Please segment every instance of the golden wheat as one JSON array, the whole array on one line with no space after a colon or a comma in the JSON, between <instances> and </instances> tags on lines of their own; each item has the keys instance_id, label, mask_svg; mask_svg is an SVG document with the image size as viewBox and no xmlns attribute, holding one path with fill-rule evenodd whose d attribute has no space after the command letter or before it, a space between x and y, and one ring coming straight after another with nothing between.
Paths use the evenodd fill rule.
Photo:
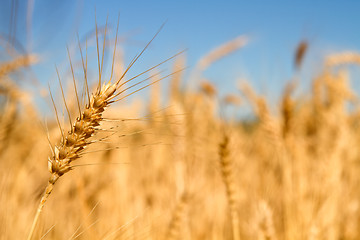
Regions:
<instances>
[{"instance_id":1,"label":"golden wheat","mask_svg":"<svg viewBox=\"0 0 360 240\"><path fill-rule=\"evenodd\" d=\"M29 235L27 239L31 240L40 214L49 196L52 192L55 184L60 177L71 170L73 162L81 157L85 149L90 145L97 141L92 139L97 132L101 130L100 126L103 119L103 113L111 104L121 100L131 94L124 94L127 90L135 86L144 81L144 80L127 88L120 90L127 83L146 72L148 72L163 63L161 63L136 76L125 81L122 81L129 70L140 57L159 32L153 38L132 61L119 79L112 83L112 79L117 39L117 31L116 34L112 68L110 79L107 83L102 83L102 72L107 28L105 27L105 32L103 46L103 52L100 60L97 23L96 26L96 36L99 73L98 83L95 92L90 94L89 87L87 80L87 66L85 66L80 44L79 47L81 53L84 72L85 84L87 102L83 108L79 98L75 80L73 66L71 60L70 54L68 49L69 59L73 80L79 115L72 123L70 112L66 102L59 74L58 72L60 87L65 106L71 127L69 131L64 131L60 123L56 106L53 98L50 92L51 99L53 103L59 129L61 133L61 139L59 143L53 146L50 144L52 155L48 160L48 169L51 175L39 204ZM136 92L161 80L163 78L157 78L151 83L135 91ZM153 74L150 78L157 75L159 74Z\"/></svg>"}]
</instances>

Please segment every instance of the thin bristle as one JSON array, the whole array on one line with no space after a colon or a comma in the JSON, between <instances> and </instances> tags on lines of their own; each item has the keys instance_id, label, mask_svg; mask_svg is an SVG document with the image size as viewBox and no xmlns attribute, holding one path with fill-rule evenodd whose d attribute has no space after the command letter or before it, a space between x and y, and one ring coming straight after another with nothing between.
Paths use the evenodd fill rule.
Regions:
<instances>
[{"instance_id":1,"label":"thin bristle","mask_svg":"<svg viewBox=\"0 0 360 240\"><path fill-rule=\"evenodd\" d=\"M150 76L138 82L137 82L130 86L120 91L111 98L112 99L113 99L130 89L131 89L145 82L158 75L162 72L164 72L162 71L160 72L156 72L158 73L153 74Z\"/></svg>"},{"instance_id":2,"label":"thin bristle","mask_svg":"<svg viewBox=\"0 0 360 240\"><path fill-rule=\"evenodd\" d=\"M86 60L85 65L85 72L87 76L88 70L87 71L88 63L88 50L87 39L85 42L86 47L85 45L86 49L85 50L86 54L85 59ZM88 93L89 99L88 99L90 103L90 95L89 86L87 78L85 80L86 88Z\"/></svg>"},{"instance_id":3,"label":"thin bristle","mask_svg":"<svg viewBox=\"0 0 360 240\"><path fill-rule=\"evenodd\" d=\"M54 148L51 142L50 137L49 130L47 124L47 122L45 122L46 134L49 146L52 154L54 154Z\"/></svg>"},{"instance_id":4,"label":"thin bristle","mask_svg":"<svg viewBox=\"0 0 360 240\"><path fill-rule=\"evenodd\" d=\"M78 94L75 78L73 67L70 54L68 47L67 48L68 56L71 70L73 82L75 94L78 108L79 112L80 114L81 112L81 106Z\"/></svg>"},{"instance_id":5,"label":"thin bristle","mask_svg":"<svg viewBox=\"0 0 360 240\"><path fill-rule=\"evenodd\" d=\"M62 128L59 120L58 113L55 102L54 101L50 88L50 86L48 86L49 88L49 92L51 99L54 109L54 110L56 117L57 123L60 131L62 135L63 138L64 136L64 132Z\"/></svg>"},{"instance_id":6,"label":"thin bristle","mask_svg":"<svg viewBox=\"0 0 360 240\"><path fill-rule=\"evenodd\" d=\"M184 51L181 51L169 58L144 71L134 76L123 82L119 85L118 84L118 88L120 88L124 85L131 81L148 72L169 61L174 58L185 52L187 50L182 50ZM178 70L177 72L179 72Z\"/></svg>"},{"instance_id":7,"label":"thin bristle","mask_svg":"<svg viewBox=\"0 0 360 240\"><path fill-rule=\"evenodd\" d=\"M160 79L154 81L148 84L143 87L141 87L141 88L134 91L118 99L112 101L110 102L115 102L125 99L125 98L130 96L137 92L138 92L152 85L153 84L155 84L160 81L167 78L172 75L177 73L181 71L184 71L184 69L181 69L177 71L160 78Z\"/></svg>"},{"instance_id":8,"label":"thin bristle","mask_svg":"<svg viewBox=\"0 0 360 240\"><path fill-rule=\"evenodd\" d=\"M64 93L60 77L57 66L55 65L56 70L57 74L60 87L62 95L62 98L67 112L69 120L70 125L72 128L72 122L70 112L69 110L66 102Z\"/></svg>"},{"instance_id":9,"label":"thin bristle","mask_svg":"<svg viewBox=\"0 0 360 240\"><path fill-rule=\"evenodd\" d=\"M102 50L101 64L100 73L100 77L102 74L103 69L104 55L105 51L106 39L107 29L108 19L108 15L107 15L105 27L104 35L103 39L104 38Z\"/></svg>"},{"instance_id":10,"label":"thin bristle","mask_svg":"<svg viewBox=\"0 0 360 240\"><path fill-rule=\"evenodd\" d=\"M114 49L112 63L111 71L111 75L109 81L110 83L111 81L113 76L114 68L115 61L116 49L117 44L118 32L120 18L120 14L119 12L118 17L116 32L116 35L114 45Z\"/></svg>"},{"instance_id":11,"label":"thin bristle","mask_svg":"<svg viewBox=\"0 0 360 240\"><path fill-rule=\"evenodd\" d=\"M164 26L166 24L164 23L159 29L153 37L142 50L139 54L136 55L124 72L115 84L118 85L120 82L125 76L130 69L137 61L142 55L152 42L160 32Z\"/></svg>"},{"instance_id":12,"label":"thin bristle","mask_svg":"<svg viewBox=\"0 0 360 240\"><path fill-rule=\"evenodd\" d=\"M95 10L95 21L96 37L96 43L97 51L98 67L98 81L97 90L98 94L100 92L101 84L101 74L100 57L99 49L98 34L98 27L96 17L96 8Z\"/></svg>"},{"instance_id":13,"label":"thin bristle","mask_svg":"<svg viewBox=\"0 0 360 240\"><path fill-rule=\"evenodd\" d=\"M86 42L86 65L84 62L83 53L82 55L82 50L79 38L79 36L77 33L78 45L80 52L82 63L82 65L84 73L84 80L85 84L84 82L87 97L88 101L89 103L90 101L90 93L88 84L87 75L87 39Z\"/></svg>"}]
</instances>

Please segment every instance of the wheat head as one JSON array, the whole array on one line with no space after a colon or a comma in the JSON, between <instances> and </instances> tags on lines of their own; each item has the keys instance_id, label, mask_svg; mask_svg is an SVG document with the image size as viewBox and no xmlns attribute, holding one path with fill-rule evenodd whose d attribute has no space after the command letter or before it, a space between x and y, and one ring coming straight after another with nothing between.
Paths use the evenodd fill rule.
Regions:
<instances>
[{"instance_id":1,"label":"wheat head","mask_svg":"<svg viewBox=\"0 0 360 240\"><path fill-rule=\"evenodd\" d=\"M103 114L106 108L112 104L129 96L176 73L174 72L158 79L127 94L127 90L137 86L154 77L154 75L123 89L123 86L142 75L149 72L157 67L182 53L183 51L176 54L162 62L127 80L123 80L125 76L133 65L141 56L163 27L162 25L158 31L137 56L133 59L120 77L115 82L111 82L112 78L116 48L117 36L117 30L116 34L112 68L110 79L107 83L102 83L102 71L107 27L105 27L105 33L103 45L103 51L100 59L97 25L96 23L96 37L99 74L98 83L95 91L90 95L87 79L87 60L84 61L79 40L79 47L83 64L85 83L84 89L86 90L85 96L87 97L87 102L82 109L77 91L72 63L69 51L68 52L70 65L73 78L75 94L76 96L79 114L77 118L72 122L69 109L65 100L64 92L61 83L60 77L58 72L59 81L64 104L68 114L71 127L69 131L65 132L61 126L52 94L50 93L51 99L53 103L58 125L61 133L61 139L59 143L53 146L49 141L52 153L48 160L48 169L51 175L49 178L47 186L44 192L37 210L30 232L28 236L28 240L32 239L33 234L40 214L47 200L53 189L54 185L60 177L71 170L73 162L81 157L86 147L93 143L98 142L92 138L100 129L99 126L104 119Z\"/></svg>"}]
</instances>

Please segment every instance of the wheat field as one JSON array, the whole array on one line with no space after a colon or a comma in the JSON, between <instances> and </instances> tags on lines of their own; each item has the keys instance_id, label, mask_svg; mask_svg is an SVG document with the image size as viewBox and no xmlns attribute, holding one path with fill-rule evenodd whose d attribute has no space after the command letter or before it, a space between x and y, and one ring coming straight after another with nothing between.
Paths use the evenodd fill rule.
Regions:
<instances>
[{"instance_id":1,"label":"wheat field","mask_svg":"<svg viewBox=\"0 0 360 240\"><path fill-rule=\"evenodd\" d=\"M85 83L84 78L100 79L98 74L86 76L88 68L81 64L73 65L86 74L76 81L80 102L77 106L71 80L65 79L59 74L63 84L70 83L64 89L68 107L62 100L57 79L51 82L52 95L47 93L46 99L51 107L51 97L57 107L58 121L54 112L46 121L25 87L19 83L32 65L41 63L41 57L34 55L23 56L18 55L0 65L0 239L27 239L39 203L51 174L59 176L38 218L32 239L211 239L269 239L273 240L290 239L360 239L360 147L360 113L358 97L352 87L347 65L359 63L360 56L352 51L325 57L318 67L319 75L313 76L310 90L301 94L295 94L301 82L295 73L300 70L308 46L303 41L293 54L296 69L294 75L275 103L256 91L249 82L234 82L239 92L220 97L215 86L201 77L201 73L217 60L246 45L250 39L241 36L211 51L199 61L194 74L197 85L195 89L186 88L186 53L171 59L172 68L168 75L157 72L157 67L141 75L148 81L143 86L151 92L145 102L141 92L136 92L130 97L127 91L122 92L121 87L131 86L141 80L132 80L123 86L116 85L121 101L110 103L112 93L101 99L105 105L94 105L96 93L102 94L111 73L103 75L101 83L93 82ZM67 153L77 155L70 161L64 163L54 151L61 145L74 129L70 126L80 122L79 113L84 114L88 97L93 110L103 108L100 115L91 115L95 120L83 131L95 131L83 139L85 148L72 148ZM251 120L224 116L221 112L230 107L236 113L250 106L252 110ZM124 61L119 58L114 70L114 79L120 79L126 68L120 67ZM100 35L97 46L109 47ZM166 80L169 88L164 91L160 88ZM102 65L101 49L99 56L99 70ZM82 49L85 58L85 44Z\"/></svg>"}]
</instances>

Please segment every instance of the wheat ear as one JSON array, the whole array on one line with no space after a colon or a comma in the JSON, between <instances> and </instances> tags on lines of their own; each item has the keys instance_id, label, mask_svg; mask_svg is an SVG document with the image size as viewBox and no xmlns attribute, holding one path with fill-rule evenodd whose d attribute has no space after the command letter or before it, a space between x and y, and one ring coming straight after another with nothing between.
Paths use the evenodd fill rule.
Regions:
<instances>
[{"instance_id":1,"label":"wheat ear","mask_svg":"<svg viewBox=\"0 0 360 240\"><path fill-rule=\"evenodd\" d=\"M239 221L240 223L238 212L238 193L236 187L233 169L233 162L230 156L229 139L228 135L224 132L223 138L219 146L219 151L221 168L223 179L226 189L227 195L230 211L232 226L233 240L240 240L240 236Z\"/></svg>"},{"instance_id":2,"label":"wheat ear","mask_svg":"<svg viewBox=\"0 0 360 240\"><path fill-rule=\"evenodd\" d=\"M211 51L206 55L199 60L197 67L202 71L206 70L210 65L219 60L227 55L228 55L245 46L249 41L249 37L241 35L217 47Z\"/></svg>"},{"instance_id":3,"label":"wheat ear","mask_svg":"<svg viewBox=\"0 0 360 240\"><path fill-rule=\"evenodd\" d=\"M171 240L179 239L181 234L181 232L186 216L186 211L188 207L189 198L189 194L184 192L178 201L175 208L173 212L172 218L169 226L167 235L166 239Z\"/></svg>"},{"instance_id":4,"label":"wheat ear","mask_svg":"<svg viewBox=\"0 0 360 240\"><path fill-rule=\"evenodd\" d=\"M87 146L94 142L90 139L99 129L100 124L103 119L102 114L109 105L125 98L132 94L141 90L177 72L172 73L148 84L128 94L122 94L126 91L142 83L149 78L138 82L124 89L120 90L125 84L157 67L182 53L180 52L160 63L133 77L125 81L121 81L132 66L137 61L161 30L163 25L154 36L136 57L131 62L119 79L115 83L111 83L112 73L108 84L102 83L101 77L104 53L105 41L106 36L104 37L103 50L102 56L100 60L97 28L96 24L96 33L99 75L99 79L96 90L91 96L88 89L87 76L87 66L85 66L80 44L79 47L83 64L85 80L85 88L87 92L87 104L82 109L76 88L76 86L73 69L71 62L70 53L69 56L70 64L73 76L75 92L79 110L79 115L72 124L70 114L67 106L61 84L60 77L59 78L60 85L65 107L67 111L71 125L71 130L65 133L60 124L55 104L54 107L58 124L62 135L60 143L54 146L50 145L52 151L52 155L48 160L48 169L51 175L38 207L30 232L27 240L31 240L40 214L47 200L53 189L54 185L60 177L72 169L72 162L80 157ZM116 49L117 34L116 32L115 47ZM52 100L54 104L53 96L50 94ZM113 59L112 71L113 71L114 61ZM114 53L115 56L115 48Z\"/></svg>"},{"instance_id":5,"label":"wheat ear","mask_svg":"<svg viewBox=\"0 0 360 240\"><path fill-rule=\"evenodd\" d=\"M333 54L326 57L325 60L325 66L330 67L334 67L343 64L360 64L360 54L355 52L343 52L341 53Z\"/></svg>"},{"instance_id":6,"label":"wheat ear","mask_svg":"<svg viewBox=\"0 0 360 240\"><path fill-rule=\"evenodd\" d=\"M34 64L38 62L38 57L34 55L24 55L26 56L21 56L12 61L8 62L4 64L0 65L0 79L4 76L12 72L17 70L22 67L26 67Z\"/></svg>"}]
</instances>

